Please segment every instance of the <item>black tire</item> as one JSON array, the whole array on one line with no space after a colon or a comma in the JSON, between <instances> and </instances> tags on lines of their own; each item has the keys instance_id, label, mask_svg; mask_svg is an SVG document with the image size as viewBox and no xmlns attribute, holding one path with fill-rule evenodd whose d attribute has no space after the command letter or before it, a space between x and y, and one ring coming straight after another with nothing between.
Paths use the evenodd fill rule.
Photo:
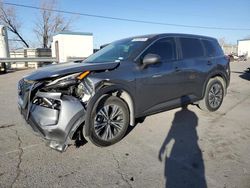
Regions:
<instances>
[{"instance_id":1,"label":"black tire","mask_svg":"<svg viewBox=\"0 0 250 188\"><path fill-rule=\"evenodd\" d=\"M215 77L215 78L210 79L207 84L205 92L204 97L198 104L199 108L205 111L211 112L215 111L219 109L223 101L225 93L225 84L223 79L219 77Z\"/></svg>"},{"instance_id":2,"label":"black tire","mask_svg":"<svg viewBox=\"0 0 250 188\"><path fill-rule=\"evenodd\" d=\"M91 113L90 134L89 138L92 143L98 146L104 147L105 146L109 146L114 144L118 142L123 138L126 133L127 129L129 125L129 110L127 104L121 99L117 97L113 96L106 96L99 101L98 104L94 105L94 108L93 108Z\"/></svg>"},{"instance_id":3,"label":"black tire","mask_svg":"<svg viewBox=\"0 0 250 188\"><path fill-rule=\"evenodd\" d=\"M3 70L2 72L5 73L7 73L7 68L6 63L1 63L1 66ZM1 70L0 69L0 71L1 71Z\"/></svg>"}]
</instances>

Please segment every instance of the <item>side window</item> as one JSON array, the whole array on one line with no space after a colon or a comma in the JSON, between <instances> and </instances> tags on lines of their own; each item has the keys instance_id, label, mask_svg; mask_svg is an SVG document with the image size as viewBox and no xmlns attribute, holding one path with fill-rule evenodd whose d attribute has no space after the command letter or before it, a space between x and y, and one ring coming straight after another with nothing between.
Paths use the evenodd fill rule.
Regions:
<instances>
[{"instance_id":1,"label":"side window","mask_svg":"<svg viewBox=\"0 0 250 188\"><path fill-rule=\"evenodd\" d=\"M147 54L156 54L160 56L162 60L162 61L171 60L175 60L176 58L176 47L175 43L174 38L164 38L166 39L161 39L157 41L153 44L145 51L143 56L145 56Z\"/></svg>"},{"instance_id":2,"label":"side window","mask_svg":"<svg viewBox=\"0 0 250 188\"><path fill-rule=\"evenodd\" d=\"M200 40L199 39L189 38L180 38L180 42L182 51L182 54L183 58L188 58L203 57L204 55L203 47Z\"/></svg>"},{"instance_id":3,"label":"side window","mask_svg":"<svg viewBox=\"0 0 250 188\"><path fill-rule=\"evenodd\" d=\"M216 50L215 47L211 41L207 40L202 40L206 51L206 56L210 57L215 56L215 54Z\"/></svg>"}]
</instances>

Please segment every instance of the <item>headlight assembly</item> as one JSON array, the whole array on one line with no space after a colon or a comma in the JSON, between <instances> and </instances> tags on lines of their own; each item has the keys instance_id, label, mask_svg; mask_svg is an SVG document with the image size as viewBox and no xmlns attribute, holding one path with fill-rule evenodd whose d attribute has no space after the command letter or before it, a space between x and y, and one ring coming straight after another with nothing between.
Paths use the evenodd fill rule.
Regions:
<instances>
[{"instance_id":1,"label":"headlight assembly","mask_svg":"<svg viewBox=\"0 0 250 188\"><path fill-rule=\"evenodd\" d=\"M89 71L85 71L85 72L82 73L82 72L71 74L60 78L53 81L49 83L45 86L46 89L59 88L66 88L70 86L74 85L80 82L80 80L84 79L90 72Z\"/></svg>"}]
</instances>

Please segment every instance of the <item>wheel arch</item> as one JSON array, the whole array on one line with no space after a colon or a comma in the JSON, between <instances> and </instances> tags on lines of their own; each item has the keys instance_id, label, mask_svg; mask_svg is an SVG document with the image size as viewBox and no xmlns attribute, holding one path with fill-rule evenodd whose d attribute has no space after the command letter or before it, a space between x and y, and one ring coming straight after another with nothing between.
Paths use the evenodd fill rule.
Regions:
<instances>
[{"instance_id":1,"label":"wheel arch","mask_svg":"<svg viewBox=\"0 0 250 188\"><path fill-rule=\"evenodd\" d=\"M226 95L226 91L228 86L228 81L227 83L226 75L224 73L217 71L219 72L214 72L208 76L203 87L202 96L202 98L204 98L207 85L210 79L216 78L217 77L223 81L223 84L222 82L224 89L224 96Z\"/></svg>"},{"instance_id":2,"label":"wheel arch","mask_svg":"<svg viewBox=\"0 0 250 188\"><path fill-rule=\"evenodd\" d=\"M135 104L132 96L129 91L125 87L111 83L103 83L102 85L97 87L96 90L95 95L92 97L88 103L87 107L85 123L84 130L85 137L90 135L91 124L90 120L91 122L90 116L91 118L91 112L95 105L97 103L104 97L108 95L111 95L116 96L120 98L127 104L129 111L129 117L130 125L133 126L135 125Z\"/></svg>"}]
</instances>

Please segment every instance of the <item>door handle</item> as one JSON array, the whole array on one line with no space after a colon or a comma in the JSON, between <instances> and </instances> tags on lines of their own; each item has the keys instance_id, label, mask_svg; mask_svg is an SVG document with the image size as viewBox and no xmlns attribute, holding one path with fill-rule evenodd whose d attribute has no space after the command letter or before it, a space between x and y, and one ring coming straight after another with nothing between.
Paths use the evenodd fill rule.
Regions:
<instances>
[{"instance_id":1,"label":"door handle","mask_svg":"<svg viewBox=\"0 0 250 188\"><path fill-rule=\"evenodd\" d=\"M179 67L175 67L175 71L178 72L180 71Z\"/></svg>"},{"instance_id":2,"label":"door handle","mask_svg":"<svg viewBox=\"0 0 250 188\"><path fill-rule=\"evenodd\" d=\"M212 62L209 60L207 63L207 65L212 65Z\"/></svg>"},{"instance_id":3,"label":"door handle","mask_svg":"<svg viewBox=\"0 0 250 188\"><path fill-rule=\"evenodd\" d=\"M163 76L161 74L157 74L152 76L154 78L158 78Z\"/></svg>"}]
</instances>

